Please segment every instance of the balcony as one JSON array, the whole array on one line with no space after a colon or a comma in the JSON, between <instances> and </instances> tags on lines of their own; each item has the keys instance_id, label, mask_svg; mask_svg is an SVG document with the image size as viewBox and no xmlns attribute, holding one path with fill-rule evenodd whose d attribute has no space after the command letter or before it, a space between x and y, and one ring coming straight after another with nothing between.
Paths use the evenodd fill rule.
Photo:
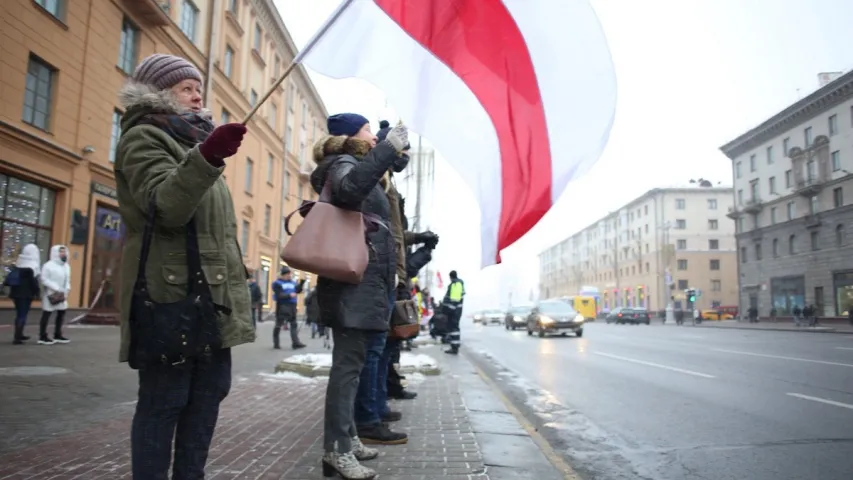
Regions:
<instances>
[{"instance_id":1,"label":"balcony","mask_svg":"<svg viewBox=\"0 0 853 480\"><path fill-rule=\"evenodd\" d=\"M796 184L796 191L799 195L810 198L818 194L822 190L824 183L822 179L815 177L798 180Z\"/></svg>"},{"instance_id":2,"label":"balcony","mask_svg":"<svg viewBox=\"0 0 853 480\"><path fill-rule=\"evenodd\" d=\"M756 214L760 212L763 208L763 204L762 200L758 197L752 197L744 202L742 210L746 213L751 214Z\"/></svg>"},{"instance_id":3,"label":"balcony","mask_svg":"<svg viewBox=\"0 0 853 480\"><path fill-rule=\"evenodd\" d=\"M123 4L134 17L139 19L148 26L165 26L170 24L169 12L171 0L123 0Z\"/></svg>"},{"instance_id":4,"label":"balcony","mask_svg":"<svg viewBox=\"0 0 853 480\"><path fill-rule=\"evenodd\" d=\"M804 219L804 223L806 228L816 228L821 225L821 221L820 214L814 213L815 214L810 214L803 217Z\"/></svg>"},{"instance_id":5,"label":"balcony","mask_svg":"<svg viewBox=\"0 0 853 480\"><path fill-rule=\"evenodd\" d=\"M736 219L741 217L742 216L742 212L734 207L729 207L726 216L731 219L736 220Z\"/></svg>"}]
</instances>

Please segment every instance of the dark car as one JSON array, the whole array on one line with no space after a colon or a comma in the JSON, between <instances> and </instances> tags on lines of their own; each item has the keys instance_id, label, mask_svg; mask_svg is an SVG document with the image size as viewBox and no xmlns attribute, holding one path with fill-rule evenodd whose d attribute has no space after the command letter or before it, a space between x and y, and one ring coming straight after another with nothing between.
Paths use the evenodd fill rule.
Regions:
<instances>
[{"instance_id":1,"label":"dark car","mask_svg":"<svg viewBox=\"0 0 853 480\"><path fill-rule=\"evenodd\" d=\"M529 305L519 306L510 308L505 315L504 323L507 330L514 330L525 327L527 323L527 318L530 314L533 308L533 307Z\"/></svg>"},{"instance_id":2,"label":"dark car","mask_svg":"<svg viewBox=\"0 0 853 480\"><path fill-rule=\"evenodd\" d=\"M617 307L609 313L606 319L606 323L629 324L635 324L633 325L643 324L650 325L650 316L647 310L639 308Z\"/></svg>"},{"instance_id":3,"label":"dark car","mask_svg":"<svg viewBox=\"0 0 853 480\"><path fill-rule=\"evenodd\" d=\"M532 336L535 331L539 337L543 337L549 334L559 333L565 335L570 332L579 337L583 336L584 317L574 310L570 305L563 301L559 300L547 300L541 302L533 308L527 319L527 334Z\"/></svg>"}]
</instances>

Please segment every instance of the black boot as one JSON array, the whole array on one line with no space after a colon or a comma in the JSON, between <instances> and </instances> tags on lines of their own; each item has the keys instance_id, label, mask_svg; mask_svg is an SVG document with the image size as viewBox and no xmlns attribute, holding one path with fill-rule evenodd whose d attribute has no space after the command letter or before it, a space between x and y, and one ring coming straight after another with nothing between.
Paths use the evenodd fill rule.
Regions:
<instances>
[{"instance_id":1,"label":"black boot","mask_svg":"<svg viewBox=\"0 0 853 480\"><path fill-rule=\"evenodd\" d=\"M361 426L357 427L359 437L364 445L398 445L407 443L408 439L407 434L403 433L394 432L389 429L386 424L380 422L369 426Z\"/></svg>"},{"instance_id":2,"label":"black boot","mask_svg":"<svg viewBox=\"0 0 853 480\"><path fill-rule=\"evenodd\" d=\"M16 324L14 333L13 344L18 345L24 344L24 340L22 332L23 332L23 326L17 325Z\"/></svg>"}]
</instances>

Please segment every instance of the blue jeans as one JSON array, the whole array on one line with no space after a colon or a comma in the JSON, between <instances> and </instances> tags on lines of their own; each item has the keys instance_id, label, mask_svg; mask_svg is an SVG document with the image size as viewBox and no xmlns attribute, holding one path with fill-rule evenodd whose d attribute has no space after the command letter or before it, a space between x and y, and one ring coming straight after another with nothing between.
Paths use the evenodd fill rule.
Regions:
<instances>
[{"instance_id":1,"label":"blue jeans","mask_svg":"<svg viewBox=\"0 0 853 480\"><path fill-rule=\"evenodd\" d=\"M33 302L33 298L14 298L14 304L16 312L15 321L15 326L23 328L25 326L31 306Z\"/></svg>"},{"instance_id":2,"label":"blue jeans","mask_svg":"<svg viewBox=\"0 0 853 480\"><path fill-rule=\"evenodd\" d=\"M387 332L375 332L366 334L366 356L364 365L361 371L354 407L354 417L356 425L361 426L373 425L380 422L382 414L379 407L379 394L380 386L386 381L380 379L380 374L384 380L387 376L387 369L382 376L381 364L387 337Z\"/></svg>"}]
</instances>

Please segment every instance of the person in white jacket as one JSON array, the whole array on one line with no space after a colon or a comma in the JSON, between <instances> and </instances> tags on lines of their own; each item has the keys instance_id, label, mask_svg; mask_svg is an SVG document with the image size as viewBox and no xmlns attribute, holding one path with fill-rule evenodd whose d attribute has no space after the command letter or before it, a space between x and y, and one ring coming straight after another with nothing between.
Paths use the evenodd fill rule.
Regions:
<instances>
[{"instance_id":1,"label":"person in white jacket","mask_svg":"<svg viewBox=\"0 0 853 480\"><path fill-rule=\"evenodd\" d=\"M42 296L42 315L40 323L40 335L38 343L42 345L50 345L56 343L70 343L68 339L62 335L62 326L68 305L67 296L70 290L71 272L70 267L67 263L68 257L68 249L63 245L55 245L51 247L49 261L42 266L40 280L43 287ZM54 335L52 340L47 334L47 327L51 314L56 311Z\"/></svg>"}]
</instances>

